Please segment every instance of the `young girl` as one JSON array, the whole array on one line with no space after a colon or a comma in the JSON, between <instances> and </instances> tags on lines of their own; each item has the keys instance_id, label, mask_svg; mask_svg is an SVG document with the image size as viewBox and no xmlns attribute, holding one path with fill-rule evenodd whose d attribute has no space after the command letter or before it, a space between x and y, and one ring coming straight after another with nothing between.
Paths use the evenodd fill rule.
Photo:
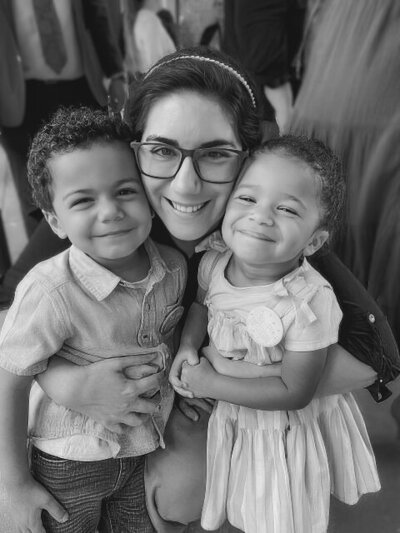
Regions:
<instances>
[{"instance_id":1,"label":"young girl","mask_svg":"<svg viewBox=\"0 0 400 533\"><path fill-rule=\"evenodd\" d=\"M231 524L248 533L324 533L328 526L330 492L347 504L355 504L363 493L378 491L380 487L374 456L361 414L351 394L312 399L324 366L328 346L336 342L342 314L330 284L307 262L307 258L323 246L340 217L344 188L338 160L325 146L316 141L299 137L285 136L266 143L254 154L229 200L222 228L222 235L227 247L208 252L200 262L198 299L191 307L183 332L180 348L172 366L170 380L176 390L185 396L206 397L217 399L208 429L206 493L202 515L202 527L208 530L216 529L227 518ZM197 353L204 340L208 308L208 332L212 345L199 360Z\"/></svg>"}]
</instances>

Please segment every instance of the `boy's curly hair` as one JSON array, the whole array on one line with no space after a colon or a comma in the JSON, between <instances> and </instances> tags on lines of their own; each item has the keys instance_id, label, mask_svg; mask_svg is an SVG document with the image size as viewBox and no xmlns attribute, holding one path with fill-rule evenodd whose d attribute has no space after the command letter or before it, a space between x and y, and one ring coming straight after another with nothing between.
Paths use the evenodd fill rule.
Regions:
<instances>
[{"instance_id":1,"label":"boy's curly hair","mask_svg":"<svg viewBox=\"0 0 400 533\"><path fill-rule=\"evenodd\" d=\"M107 112L102 110L94 110L87 107L61 107L51 118L47 123L43 125L34 138L30 148L27 166L29 183L32 189L32 196L35 203L42 211L53 212L52 191L52 176L47 163L54 155L68 153L76 149L83 149L88 148L95 143L107 143L117 141L129 144L132 139L132 133L130 127L118 116L109 116Z\"/></svg>"},{"instance_id":2,"label":"boy's curly hair","mask_svg":"<svg viewBox=\"0 0 400 533\"><path fill-rule=\"evenodd\" d=\"M320 186L319 196L319 200L321 208L321 214L320 227L328 230L330 241L335 233L339 231L343 220L345 197L345 183L341 161L328 146L316 139L303 136L299 136L289 134L279 137L273 138L265 142L253 152L252 158L261 153L271 153L295 159L309 167L312 171Z\"/></svg>"}]
</instances>

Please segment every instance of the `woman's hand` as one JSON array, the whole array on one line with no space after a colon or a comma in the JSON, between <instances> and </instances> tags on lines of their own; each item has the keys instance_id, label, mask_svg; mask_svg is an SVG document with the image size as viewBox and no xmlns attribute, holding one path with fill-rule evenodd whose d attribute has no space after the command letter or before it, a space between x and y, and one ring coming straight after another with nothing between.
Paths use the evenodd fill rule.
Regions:
<instances>
[{"instance_id":1,"label":"woman's hand","mask_svg":"<svg viewBox=\"0 0 400 533\"><path fill-rule=\"evenodd\" d=\"M159 354L155 352L142 355L123 356L104 360L85 366L79 366L57 357L53 357L46 372L37 377L39 383L48 395L58 403L93 418L114 432L121 433L123 424L133 426L142 424L143 418L154 412L159 402L158 395L148 398L142 398L143 394L154 394L159 388L163 372L159 372Z\"/></svg>"},{"instance_id":2,"label":"woman's hand","mask_svg":"<svg viewBox=\"0 0 400 533\"><path fill-rule=\"evenodd\" d=\"M178 408L186 417L195 422L199 420L202 411L206 413L211 414L215 401L215 400L208 398L180 398L178 404Z\"/></svg>"}]
</instances>

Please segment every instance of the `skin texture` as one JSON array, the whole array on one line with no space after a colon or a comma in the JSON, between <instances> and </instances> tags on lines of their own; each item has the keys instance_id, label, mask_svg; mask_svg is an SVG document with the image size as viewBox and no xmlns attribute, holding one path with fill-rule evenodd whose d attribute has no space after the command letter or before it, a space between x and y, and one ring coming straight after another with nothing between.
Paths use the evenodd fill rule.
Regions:
<instances>
[{"instance_id":1,"label":"skin texture","mask_svg":"<svg viewBox=\"0 0 400 533\"><path fill-rule=\"evenodd\" d=\"M151 205L176 241L191 241L192 245L218 226L223 215L227 200L234 184L216 184L204 182L197 176L190 158L186 158L174 179L163 180L142 176L144 186ZM237 149L243 149L229 118L217 102L194 92L182 91L160 99L154 103L149 112L141 141L161 141L187 149L214 146ZM182 209L191 207L194 212L183 212Z\"/></svg>"}]
</instances>

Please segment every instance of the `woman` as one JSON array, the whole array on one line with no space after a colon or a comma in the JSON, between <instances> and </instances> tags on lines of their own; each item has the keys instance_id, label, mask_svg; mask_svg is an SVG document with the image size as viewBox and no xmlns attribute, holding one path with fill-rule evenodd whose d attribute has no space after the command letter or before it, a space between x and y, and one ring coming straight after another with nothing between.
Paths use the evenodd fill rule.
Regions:
<instances>
[{"instance_id":1,"label":"woman","mask_svg":"<svg viewBox=\"0 0 400 533\"><path fill-rule=\"evenodd\" d=\"M196 289L197 266L203 250L213 243L213 231L219 228L227 200L248 150L252 150L261 141L260 122L253 84L233 61L216 51L190 49L177 52L160 60L132 90L127 116L135 131L134 148L148 198L156 214L151 236L156 240L177 247L186 255L190 274L186 297L187 304L192 300ZM205 462L205 444L208 415L211 407L206 401L198 404L189 401L180 403L180 409L173 410L165 437L166 449L157 451L149 457L146 479L149 511L157 531L182 531L183 525L199 518L204 494ZM129 380L127 376L137 378L154 371L143 355L137 366L125 369L123 359L101 362L85 367L75 367L64 373L65 361L54 360L40 381L46 392L58 402L94 417L115 429L119 423L135 424L140 412L153 412L154 401L139 397L144 392L140 379ZM348 355L342 347L336 346L329 355L328 366L319 394L345 391L366 386L374 382L375 372ZM335 259L328 256L321 259L317 267L343 294L348 286L360 299L367 298L367 303L378 318L380 312L359 286L355 291L351 274ZM382 318L371 324L369 341L378 332L391 341L390 332ZM166 168L157 159L160 154L176 155L175 165ZM351 344L352 335L349 331L340 343ZM324 264L332 271L328 276ZM352 294L350 300L358 306Z\"/></svg>"}]
</instances>

